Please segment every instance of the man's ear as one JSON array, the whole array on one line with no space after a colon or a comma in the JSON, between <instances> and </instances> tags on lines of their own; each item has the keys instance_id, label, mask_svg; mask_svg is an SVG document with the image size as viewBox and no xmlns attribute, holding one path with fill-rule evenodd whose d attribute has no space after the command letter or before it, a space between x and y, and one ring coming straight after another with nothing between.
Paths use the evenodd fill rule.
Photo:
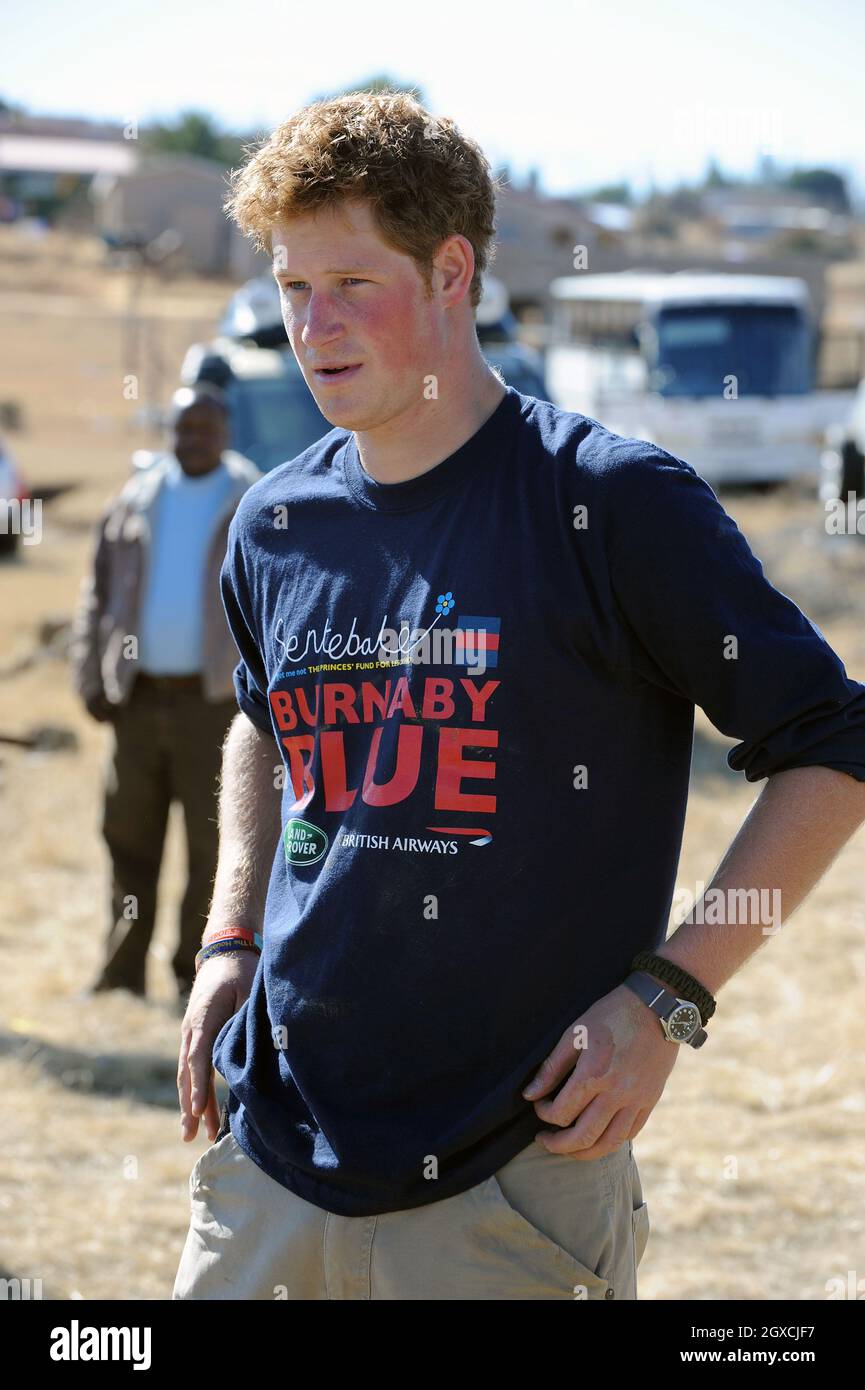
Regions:
<instances>
[{"instance_id":1,"label":"man's ear","mask_svg":"<svg viewBox=\"0 0 865 1390\"><path fill-rule=\"evenodd\" d=\"M470 241L461 234L453 234L440 245L433 259L433 277L445 307L454 307L469 296L475 267L474 251Z\"/></svg>"}]
</instances>

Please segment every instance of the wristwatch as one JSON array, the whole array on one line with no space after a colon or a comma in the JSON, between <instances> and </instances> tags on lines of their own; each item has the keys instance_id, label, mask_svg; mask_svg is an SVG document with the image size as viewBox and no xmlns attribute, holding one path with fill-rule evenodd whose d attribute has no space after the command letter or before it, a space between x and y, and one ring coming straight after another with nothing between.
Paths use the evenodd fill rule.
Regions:
<instances>
[{"instance_id":1,"label":"wristwatch","mask_svg":"<svg viewBox=\"0 0 865 1390\"><path fill-rule=\"evenodd\" d=\"M669 1041L680 1044L686 1043L695 1048L701 1047L709 1035L702 1026L702 1017L696 1004L678 997L666 989L644 971L632 971L623 982L649 1007L657 1014L666 1037Z\"/></svg>"}]
</instances>

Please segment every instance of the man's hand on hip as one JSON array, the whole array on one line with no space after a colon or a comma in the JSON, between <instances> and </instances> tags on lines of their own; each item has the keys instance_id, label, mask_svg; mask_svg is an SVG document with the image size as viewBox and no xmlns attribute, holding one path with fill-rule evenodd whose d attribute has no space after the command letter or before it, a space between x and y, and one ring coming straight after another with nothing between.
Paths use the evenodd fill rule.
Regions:
<instances>
[{"instance_id":1,"label":"man's hand on hip","mask_svg":"<svg viewBox=\"0 0 865 1390\"><path fill-rule=\"evenodd\" d=\"M678 1056L680 1045L667 1040L656 1016L631 990L621 984L586 1010L564 1034L536 1074L537 1090L526 1087L523 1093L544 1122L561 1127L561 1132L542 1132L535 1140L551 1152L567 1154L580 1159L595 1159L613 1152L639 1132L657 1103ZM568 1077L553 1098L547 1098Z\"/></svg>"}]
</instances>

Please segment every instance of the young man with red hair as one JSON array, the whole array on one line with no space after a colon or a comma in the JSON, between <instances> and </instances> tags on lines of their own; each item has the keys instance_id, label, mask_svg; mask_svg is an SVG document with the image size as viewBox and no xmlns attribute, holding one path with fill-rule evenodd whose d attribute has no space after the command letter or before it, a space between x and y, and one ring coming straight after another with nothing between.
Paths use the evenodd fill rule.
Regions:
<instances>
[{"instance_id":1,"label":"young man with red hair","mask_svg":"<svg viewBox=\"0 0 865 1390\"><path fill-rule=\"evenodd\" d=\"M479 147L404 93L360 94L308 106L279 128L236 175L229 211L272 257L290 346L332 432L248 490L233 521L221 580L226 613L242 658L234 673L239 712L225 744L220 809L220 857L195 988L183 1026L179 1081L184 1139L194 1139L201 1117L212 1141L191 1174L192 1222L174 1288L175 1299L633 1299L649 1221L631 1145L659 1100L681 1046L702 1046L717 991L768 936L765 922L688 920L665 940L686 808L695 704L737 743L728 765L768 784L715 875L713 890L777 890L788 917L865 815L865 694L797 605L775 590L712 490L684 460L507 388L482 359L473 321L494 233L495 187ZM211 1062L229 1083L220 1126Z\"/></svg>"}]
</instances>

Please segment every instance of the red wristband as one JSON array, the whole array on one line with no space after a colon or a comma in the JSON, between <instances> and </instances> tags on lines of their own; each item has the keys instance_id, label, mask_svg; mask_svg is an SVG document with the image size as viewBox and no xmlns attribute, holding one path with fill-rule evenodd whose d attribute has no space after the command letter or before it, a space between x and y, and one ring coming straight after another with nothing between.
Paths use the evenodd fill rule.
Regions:
<instances>
[{"instance_id":1,"label":"red wristband","mask_svg":"<svg viewBox=\"0 0 865 1390\"><path fill-rule=\"evenodd\" d=\"M233 938L237 938L254 943L255 937L254 930L237 927L230 927L218 931L211 934L202 939L202 947L215 941Z\"/></svg>"}]
</instances>

